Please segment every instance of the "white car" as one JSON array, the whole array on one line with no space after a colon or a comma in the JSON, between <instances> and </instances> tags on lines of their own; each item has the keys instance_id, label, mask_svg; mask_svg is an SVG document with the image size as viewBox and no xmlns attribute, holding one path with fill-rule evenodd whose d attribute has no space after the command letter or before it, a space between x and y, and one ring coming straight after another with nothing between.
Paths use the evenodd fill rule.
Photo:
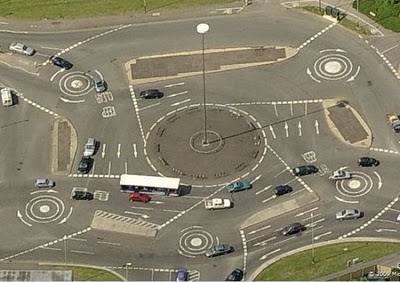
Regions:
<instances>
[{"instance_id":1,"label":"white car","mask_svg":"<svg viewBox=\"0 0 400 282\"><path fill-rule=\"evenodd\" d=\"M336 219L339 220L353 219L357 219L361 217L362 217L362 212L356 209L348 209L341 211L337 213L336 214Z\"/></svg>"},{"instance_id":2,"label":"white car","mask_svg":"<svg viewBox=\"0 0 400 282\"><path fill-rule=\"evenodd\" d=\"M350 172L343 169L339 169L335 171L329 176L329 179L335 180L339 180L350 179L352 176Z\"/></svg>"},{"instance_id":3,"label":"white car","mask_svg":"<svg viewBox=\"0 0 400 282\"><path fill-rule=\"evenodd\" d=\"M33 48L29 47L22 43L18 43L14 42L9 47L9 49L10 51L25 55L30 56L32 56L35 52L35 50Z\"/></svg>"}]
</instances>

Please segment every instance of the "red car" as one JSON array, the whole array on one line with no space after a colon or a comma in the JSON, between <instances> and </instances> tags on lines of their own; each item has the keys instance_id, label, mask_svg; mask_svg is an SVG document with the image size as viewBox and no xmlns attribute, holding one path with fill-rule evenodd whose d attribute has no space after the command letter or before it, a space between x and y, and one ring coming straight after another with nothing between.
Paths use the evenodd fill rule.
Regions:
<instances>
[{"instance_id":1,"label":"red car","mask_svg":"<svg viewBox=\"0 0 400 282\"><path fill-rule=\"evenodd\" d=\"M151 200L150 196L146 194L142 194L138 192L134 192L130 194L129 201L132 202L141 202L146 203L150 201Z\"/></svg>"}]
</instances>

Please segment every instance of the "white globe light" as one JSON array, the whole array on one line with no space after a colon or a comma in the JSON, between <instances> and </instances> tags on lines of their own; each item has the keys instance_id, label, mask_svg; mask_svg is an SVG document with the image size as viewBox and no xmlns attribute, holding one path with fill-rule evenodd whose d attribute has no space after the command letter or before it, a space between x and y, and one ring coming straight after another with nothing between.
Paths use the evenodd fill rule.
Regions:
<instances>
[{"instance_id":1,"label":"white globe light","mask_svg":"<svg viewBox=\"0 0 400 282\"><path fill-rule=\"evenodd\" d=\"M202 23L198 24L196 28L198 33L201 34L202 34L206 33L209 29L209 25L205 23Z\"/></svg>"}]
</instances>

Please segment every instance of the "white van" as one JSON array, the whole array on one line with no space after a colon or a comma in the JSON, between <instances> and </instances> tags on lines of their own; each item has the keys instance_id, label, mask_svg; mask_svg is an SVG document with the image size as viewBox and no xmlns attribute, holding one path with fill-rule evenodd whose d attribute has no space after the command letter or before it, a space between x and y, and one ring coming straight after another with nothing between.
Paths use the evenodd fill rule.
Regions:
<instances>
[{"instance_id":1,"label":"white van","mask_svg":"<svg viewBox=\"0 0 400 282\"><path fill-rule=\"evenodd\" d=\"M13 104L12 96L11 91L9 88L5 88L1 89L1 95L2 105L5 107L12 106Z\"/></svg>"}]
</instances>

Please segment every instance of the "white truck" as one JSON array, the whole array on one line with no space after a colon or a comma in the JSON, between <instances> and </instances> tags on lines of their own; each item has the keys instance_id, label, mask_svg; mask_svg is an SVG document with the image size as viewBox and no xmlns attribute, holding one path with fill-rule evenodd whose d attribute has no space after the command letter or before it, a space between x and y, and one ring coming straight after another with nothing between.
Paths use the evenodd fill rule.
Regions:
<instances>
[{"instance_id":1,"label":"white truck","mask_svg":"<svg viewBox=\"0 0 400 282\"><path fill-rule=\"evenodd\" d=\"M215 198L214 199L210 199L205 201L204 203L207 210L222 209L226 209L231 207L231 202L229 199Z\"/></svg>"},{"instance_id":2,"label":"white truck","mask_svg":"<svg viewBox=\"0 0 400 282\"><path fill-rule=\"evenodd\" d=\"M0 91L1 95L2 105L5 107L12 106L13 104L12 96L11 91L9 88L2 88Z\"/></svg>"}]
</instances>

